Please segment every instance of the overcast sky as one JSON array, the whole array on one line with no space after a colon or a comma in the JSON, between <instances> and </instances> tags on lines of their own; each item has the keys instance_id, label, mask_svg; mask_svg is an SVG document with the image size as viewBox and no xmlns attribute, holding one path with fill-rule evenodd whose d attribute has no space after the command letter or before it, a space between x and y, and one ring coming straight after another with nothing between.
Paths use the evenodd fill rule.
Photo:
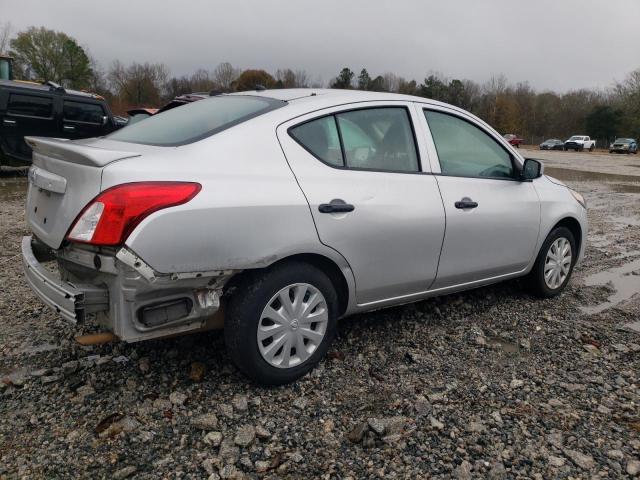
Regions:
<instances>
[{"instance_id":1,"label":"overcast sky","mask_svg":"<svg viewBox=\"0 0 640 480\"><path fill-rule=\"evenodd\" d=\"M76 38L106 68L112 60L165 63L173 75L187 74L199 68L213 69L219 62L226 61L243 68L263 68L273 73L278 68L305 69L312 80L329 81L345 65L358 73L364 66L372 76L389 71L419 82L430 72L440 72L448 77L485 81L495 74L504 73L511 82L527 81L535 88L563 91L584 87L606 87L640 66L640 0L320 0L229 0L221 2L210 0L111 0L107 2L60 0L0 0L0 22L10 21L15 31L34 25L62 31Z\"/></svg>"}]
</instances>

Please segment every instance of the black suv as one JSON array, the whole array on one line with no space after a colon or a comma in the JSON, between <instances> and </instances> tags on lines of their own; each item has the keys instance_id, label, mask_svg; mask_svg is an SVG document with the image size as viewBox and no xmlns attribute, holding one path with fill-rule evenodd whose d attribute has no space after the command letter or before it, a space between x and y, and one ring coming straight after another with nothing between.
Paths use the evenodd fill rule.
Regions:
<instances>
[{"instance_id":1,"label":"black suv","mask_svg":"<svg viewBox=\"0 0 640 480\"><path fill-rule=\"evenodd\" d=\"M31 160L31 149L24 141L24 136L43 136L73 139L102 136L122 126L113 116L104 99L98 95L66 89L54 83L39 84L28 82L0 80L0 165L10 165L17 166L29 164Z\"/></svg>"}]
</instances>

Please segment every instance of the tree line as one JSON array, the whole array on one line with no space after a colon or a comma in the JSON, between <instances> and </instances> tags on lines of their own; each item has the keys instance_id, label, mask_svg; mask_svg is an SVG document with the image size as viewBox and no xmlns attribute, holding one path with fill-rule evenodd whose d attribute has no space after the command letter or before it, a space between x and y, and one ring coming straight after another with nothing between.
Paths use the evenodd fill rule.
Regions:
<instances>
[{"instance_id":1,"label":"tree line","mask_svg":"<svg viewBox=\"0 0 640 480\"><path fill-rule=\"evenodd\" d=\"M564 139L573 134L586 134L598 139L601 147L618 136L640 137L640 69L633 71L624 79L605 89L579 89L563 93L535 90L526 82L511 84L504 75L495 75L482 84L468 79L449 78L439 73L430 73L419 83L390 72L372 76L364 67L358 74L346 66L327 84L321 81L312 82L306 70L282 68L272 74L262 69L240 69L225 61L210 70L202 68L189 75L171 76L169 68L164 63L134 62L126 65L116 60L104 70L91 56L88 49L66 34L41 27L32 27L11 36L9 23L0 28L0 54L3 47L14 57L16 77L27 80L54 81L66 87L92 91L106 97L115 112L120 113L137 106L156 107L181 94L213 91L228 92L254 89L258 85L268 88L324 87L391 92L420 96L452 104L474 113L502 133L520 134L527 143L537 143L547 138Z\"/></svg>"}]
</instances>

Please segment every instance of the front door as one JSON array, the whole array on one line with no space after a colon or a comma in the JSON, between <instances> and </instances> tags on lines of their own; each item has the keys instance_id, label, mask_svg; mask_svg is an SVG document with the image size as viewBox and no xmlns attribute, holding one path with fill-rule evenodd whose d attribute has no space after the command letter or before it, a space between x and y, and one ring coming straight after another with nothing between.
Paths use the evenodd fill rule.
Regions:
<instances>
[{"instance_id":1,"label":"front door","mask_svg":"<svg viewBox=\"0 0 640 480\"><path fill-rule=\"evenodd\" d=\"M361 305L427 291L435 278L444 232L444 210L434 175L422 170L420 150L416 145L412 124L415 114L408 104L397 102L391 105L375 102L369 107L331 109L322 114L312 114L279 127L278 136L288 161L309 203L320 241L338 251L348 262L355 276L357 303ZM429 162L423 161L427 171Z\"/></svg>"},{"instance_id":2,"label":"front door","mask_svg":"<svg viewBox=\"0 0 640 480\"><path fill-rule=\"evenodd\" d=\"M507 147L486 129L472 120L447 109L434 108L422 110L438 159L441 172L437 177L446 213L446 232L436 281L432 288L442 288L490 279L522 271L529 263L535 254L540 222L540 202L532 183L518 180L520 167Z\"/></svg>"}]
</instances>

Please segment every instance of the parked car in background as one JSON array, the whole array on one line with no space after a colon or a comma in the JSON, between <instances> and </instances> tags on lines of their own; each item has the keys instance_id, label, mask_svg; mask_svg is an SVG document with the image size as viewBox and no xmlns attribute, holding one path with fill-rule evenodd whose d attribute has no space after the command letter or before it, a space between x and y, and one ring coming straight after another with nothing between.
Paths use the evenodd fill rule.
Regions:
<instances>
[{"instance_id":1,"label":"parked car in background","mask_svg":"<svg viewBox=\"0 0 640 480\"><path fill-rule=\"evenodd\" d=\"M176 97L168 103L160 108L156 113L160 113L168 110L200 100L210 97L210 96L219 94L216 90L211 92L199 92L181 95Z\"/></svg>"},{"instance_id":2,"label":"parked car in background","mask_svg":"<svg viewBox=\"0 0 640 480\"><path fill-rule=\"evenodd\" d=\"M540 150L564 150L564 143L562 140L558 139L549 139L542 142L539 146Z\"/></svg>"},{"instance_id":3,"label":"parked car in background","mask_svg":"<svg viewBox=\"0 0 640 480\"><path fill-rule=\"evenodd\" d=\"M637 154L638 150L638 145L636 140L631 138L618 138L609 146L609 153L624 153L631 154L629 153Z\"/></svg>"},{"instance_id":4,"label":"parked car in background","mask_svg":"<svg viewBox=\"0 0 640 480\"><path fill-rule=\"evenodd\" d=\"M55 83L39 84L28 82L0 80L0 165L26 165L31 163L31 148L24 140L24 136L52 137L74 139L102 136L115 130L121 126L114 118L105 100L99 95L72 90L67 90Z\"/></svg>"},{"instance_id":5,"label":"parked car in background","mask_svg":"<svg viewBox=\"0 0 640 480\"><path fill-rule=\"evenodd\" d=\"M545 176L541 162L524 158L488 124L460 108L419 97L368 91L300 89L281 89L210 97L154 116L104 137L71 142L30 136L27 141L34 150L26 208L31 234L22 240L22 256L28 284L41 299L70 321L94 319L128 342L204 330L224 311L224 333L227 351L240 370L260 384L289 383L312 369L328 351L339 317L522 277L535 295L552 298L563 291L577 262L583 257L587 235L586 205L582 196L555 179ZM56 257L60 277L56 277L40 262Z\"/></svg>"},{"instance_id":6,"label":"parked car in background","mask_svg":"<svg viewBox=\"0 0 640 480\"><path fill-rule=\"evenodd\" d=\"M213 91L211 92L199 92L181 95L176 97L165 105L160 108L156 108L138 107L127 111L128 117L128 124L131 125L136 123L149 117L165 111L203 99L213 95L217 95L218 91Z\"/></svg>"},{"instance_id":7,"label":"parked car in background","mask_svg":"<svg viewBox=\"0 0 640 480\"><path fill-rule=\"evenodd\" d=\"M505 134L503 137L506 139L509 144L516 147L517 148L519 148L521 144L523 144L524 140L518 136L514 134Z\"/></svg>"},{"instance_id":8,"label":"parked car in background","mask_svg":"<svg viewBox=\"0 0 640 480\"><path fill-rule=\"evenodd\" d=\"M159 109L155 108L149 108L140 107L131 109L126 112L128 116L127 125L131 125L136 123L149 117L157 113Z\"/></svg>"},{"instance_id":9,"label":"parked car in background","mask_svg":"<svg viewBox=\"0 0 640 480\"><path fill-rule=\"evenodd\" d=\"M593 151L596 145L596 141L589 138L589 136L579 135L574 135L564 142L564 150L570 150L581 151L585 150Z\"/></svg>"}]
</instances>

